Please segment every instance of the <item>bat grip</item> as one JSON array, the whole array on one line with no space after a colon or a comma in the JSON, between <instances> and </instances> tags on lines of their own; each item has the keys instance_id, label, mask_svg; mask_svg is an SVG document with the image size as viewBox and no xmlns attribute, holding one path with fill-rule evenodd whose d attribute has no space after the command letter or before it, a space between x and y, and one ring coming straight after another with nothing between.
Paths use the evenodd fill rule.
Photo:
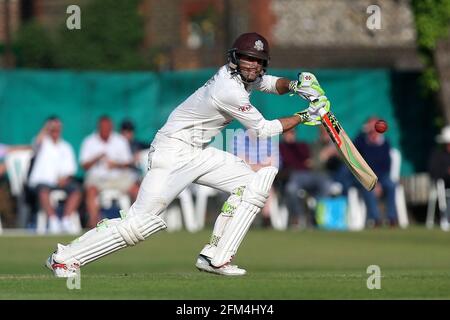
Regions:
<instances>
[{"instance_id":1,"label":"bat grip","mask_svg":"<svg viewBox=\"0 0 450 320\"><path fill-rule=\"evenodd\" d=\"M323 108L321 108L317 111L319 111L319 114L321 118L328 113L327 112L324 108Z\"/></svg>"}]
</instances>

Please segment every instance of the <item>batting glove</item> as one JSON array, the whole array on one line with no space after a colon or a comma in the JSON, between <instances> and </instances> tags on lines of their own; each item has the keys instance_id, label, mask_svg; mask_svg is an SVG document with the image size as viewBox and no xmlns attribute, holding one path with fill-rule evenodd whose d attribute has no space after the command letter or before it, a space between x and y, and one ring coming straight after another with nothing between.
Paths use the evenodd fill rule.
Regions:
<instances>
[{"instance_id":1,"label":"batting glove","mask_svg":"<svg viewBox=\"0 0 450 320\"><path fill-rule=\"evenodd\" d=\"M308 72L298 73L298 80L291 81L289 85L289 89L292 94L297 94L303 98L309 101L313 100L325 94L325 91L321 87L316 77L311 73Z\"/></svg>"},{"instance_id":2,"label":"batting glove","mask_svg":"<svg viewBox=\"0 0 450 320\"><path fill-rule=\"evenodd\" d=\"M301 118L301 122L306 125L317 125L321 124L321 116L319 111L322 107L327 113L330 110L331 104L327 97L322 95L317 99L309 104L308 108L302 111L294 113Z\"/></svg>"}]
</instances>

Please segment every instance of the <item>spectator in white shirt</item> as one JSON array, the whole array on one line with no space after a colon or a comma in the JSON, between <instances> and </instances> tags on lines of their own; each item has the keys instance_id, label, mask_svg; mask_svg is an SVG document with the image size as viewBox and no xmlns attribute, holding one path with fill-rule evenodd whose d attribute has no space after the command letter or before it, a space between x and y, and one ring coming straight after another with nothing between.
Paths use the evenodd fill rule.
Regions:
<instances>
[{"instance_id":1,"label":"spectator in white shirt","mask_svg":"<svg viewBox=\"0 0 450 320\"><path fill-rule=\"evenodd\" d=\"M28 183L29 187L36 191L38 198L40 207L47 213L49 220L49 229L50 233L54 233L65 232L75 234L80 232L77 226L72 223L71 215L77 211L81 200L81 196L80 185L72 178L76 175L77 167L74 151L71 145L61 138L62 128L62 122L56 117L50 117L34 142L35 156ZM50 192L54 190L64 190L67 194L67 198L64 204L63 216L61 220L58 216L55 208L50 204Z\"/></svg>"},{"instance_id":2,"label":"spectator in white shirt","mask_svg":"<svg viewBox=\"0 0 450 320\"><path fill-rule=\"evenodd\" d=\"M98 122L98 132L93 133L84 139L81 146L80 155L80 162L86 173L85 179L86 197L86 204L89 215L88 227L94 227L100 219L99 213L100 209L97 199L99 192L106 189L114 189L129 194L133 202L136 197L140 186L137 184L138 177L132 169L133 163L133 157L127 140L119 134L113 131L113 125L111 119L107 116L101 116Z\"/></svg>"}]
</instances>

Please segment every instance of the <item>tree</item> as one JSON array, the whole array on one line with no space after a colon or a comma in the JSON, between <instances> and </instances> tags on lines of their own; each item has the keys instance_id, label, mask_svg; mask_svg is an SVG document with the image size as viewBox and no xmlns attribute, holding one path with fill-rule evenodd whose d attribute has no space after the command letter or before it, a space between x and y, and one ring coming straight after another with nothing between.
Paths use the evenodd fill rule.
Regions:
<instances>
[{"instance_id":1,"label":"tree","mask_svg":"<svg viewBox=\"0 0 450 320\"><path fill-rule=\"evenodd\" d=\"M53 37L48 36L44 28L35 23L25 24L19 31L16 43L17 51L20 58L18 63L18 67L35 68L60 68L80 70L94 70L121 71L151 69L151 64L144 59L141 48L144 37L144 22L138 11L138 6L141 0L129 0L125 1L109 0L91 0L86 6L81 8L81 29L68 30L65 20Z\"/></svg>"},{"instance_id":2,"label":"tree","mask_svg":"<svg viewBox=\"0 0 450 320\"><path fill-rule=\"evenodd\" d=\"M422 81L427 92L430 93L437 92L440 87L439 80L434 61L434 54L438 41L448 36L450 29L450 0L413 0L412 4L415 15L419 49L425 65L425 70L423 74Z\"/></svg>"},{"instance_id":3,"label":"tree","mask_svg":"<svg viewBox=\"0 0 450 320\"><path fill-rule=\"evenodd\" d=\"M51 68L55 66L53 46L53 42L46 31L41 25L34 21L32 21L22 26L19 30L14 41L13 46L18 66L21 66L29 68Z\"/></svg>"}]
</instances>

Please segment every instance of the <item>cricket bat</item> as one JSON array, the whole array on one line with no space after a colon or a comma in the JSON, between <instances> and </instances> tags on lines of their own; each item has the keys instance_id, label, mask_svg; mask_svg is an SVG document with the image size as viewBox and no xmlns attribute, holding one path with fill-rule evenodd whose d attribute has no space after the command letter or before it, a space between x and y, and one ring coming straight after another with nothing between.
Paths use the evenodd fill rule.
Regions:
<instances>
[{"instance_id":1,"label":"cricket bat","mask_svg":"<svg viewBox=\"0 0 450 320\"><path fill-rule=\"evenodd\" d=\"M330 111L326 112L323 108L319 110L321 117L321 122L326 129L331 139L335 145L339 153L341 158L361 184L370 192L376 185L378 178L359 152L350 139L333 113Z\"/></svg>"}]
</instances>

